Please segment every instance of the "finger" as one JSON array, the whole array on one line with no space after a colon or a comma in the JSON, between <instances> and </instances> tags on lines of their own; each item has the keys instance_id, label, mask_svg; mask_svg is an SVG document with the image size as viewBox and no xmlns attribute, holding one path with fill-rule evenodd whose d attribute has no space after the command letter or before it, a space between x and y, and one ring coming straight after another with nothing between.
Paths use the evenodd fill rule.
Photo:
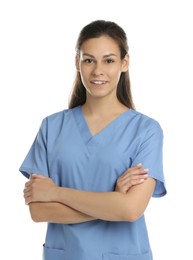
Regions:
<instances>
[{"instance_id":1,"label":"finger","mask_svg":"<svg viewBox=\"0 0 193 260\"><path fill-rule=\"evenodd\" d=\"M148 175L146 174L144 175L137 175L131 176L127 178L124 179L124 182L129 183L131 183L133 185L136 183L134 182L139 182L147 179L148 177Z\"/></svg>"},{"instance_id":2,"label":"finger","mask_svg":"<svg viewBox=\"0 0 193 260\"><path fill-rule=\"evenodd\" d=\"M144 179L134 179L136 180L131 180L129 184L128 185L128 191L130 187L131 188L133 186L141 184L146 180Z\"/></svg>"},{"instance_id":3,"label":"finger","mask_svg":"<svg viewBox=\"0 0 193 260\"><path fill-rule=\"evenodd\" d=\"M40 174L34 174L34 173L30 175L30 179L36 179L36 178L40 179L44 179L49 178L44 175Z\"/></svg>"},{"instance_id":4,"label":"finger","mask_svg":"<svg viewBox=\"0 0 193 260\"><path fill-rule=\"evenodd\" d=\"M134 180L147 179L148 178L148 174L144 173L143 174L139 174L129 175L125 176L124 178L120 180L122 183L126 183Z\"/></svg>"},{"instance_id":5,"label":"finger","mask_svg":"<svg viewBox=\"0 0 193 260\"><path fill-rule=\"evenodd\" d=\"M131 179L146 178L148 175L148 169L142 169L138 170L132 171L129 170L124 174L118 178L120 179L118 180L122 181L126 180L127 181Z\"/></svg>"},{"instance_id":6,"label":"finger","mask_svg":"<svg viewBox=\"0 0 193 260\"><path fill-rule=\"evenodd\" d=\"M31 196L31 192L29 191L25 192L24 192L23 196L25 199Z\"/></svg>"},{"instance_id":7,"label":"finger","mask_svg":"<svg viewBox=\"0 0 193 260\"><path fill-rule=\"evenodd\" d=\"M129 187L128 188L132 186L142 182L148 178L148 177L147 173L146 175L134 175L132 176L128 175L128 176L121 179L118 179L117 182L118 187L121 189L125 186Z\"/></svg>"},{"instance_id":8,"label":"finger","mask_svg":"<svg viewBox=\"0 0 193 260\"><path fill-rule=\"evenodd\" d=\"M29 196L27 195L31 193L31 189L27 188L26 187L23 191L23 195L25 196Z\"/></svg>"},{"instance_id":9,"label":"finger","mask_svg":"<svg viewBox=\"0 0 193 260\"><path fill-rule=\"evenodd\" d=\"M122 180L117 182L117 187L118 185L119 189L124 189L124 187L127 187L127 189L134 185L135 185L142 182L146 179L148 178L146 176L144 177L139 176L141 177L130 178Z\"/></svg>"},{"instance_id":10,"label":"finger","mask_svg":"<svg viewBox=\"0 0 193 260\"><path fill-rule=\"evenodd\" d=\"M142 163L139 163L129 168L130 169L138 169L142 168Z\"/></svg>"},{"instance_id":11,"label":"finger","mask_svg":"<svg viewBox=\"0 0 193 260\"><path fill-rule=\"evenodd\" d=\"M25 192L23 196L26 204L28 204L30 201L31 193L29 192Z\"/></svg>"},{"instance_id":12,"label":"finger","mask_svg":"<svg viewBox=\"0 0 193 260\"><path fill-rule=\"evenodd\" d=\"M35 198L34 193L32 189L27 189L29 188L25 189L24 188L23 196L25 200L25 203L28 204L33 201L35 201Z\"/></svg>"},{"instance_id":13,"label":"finger","mask_svg":"<svg viewBox=\"0 0 193 260\"><path fill-rule=\"evenodd\" d=\"M127 193L130 188L134 186L139 185L143 183L144 183L145 179L137 179L135 180L131 180L131 181L126 183L120 187L120 186L116 188L121 192L124 193Z\"/></svg>"},{"instance_id":14,"label":"finger","mask_svg":"<svg viewBox=\"0 0 193 260\"><path fill-rule=\"evenodd\" d=\"M32 180L29 181L25 183L25 187L26 187L30 186L32 182L30 181Z\"/></svg>"},{"instance_id":15,"label":"finger","mask_svg":"<svg viewBox=\"0 0 193 260\"><path fill-rule=\"evenodd\" d=\"M25 201L26 206L27 205L31 202L32 202L31 197L29 195L28 197L24 197Z\"/></svg>"},{"instance_id":16,"label":"finger","mask_svg":"<svg viewBox=\"0 0 193 260\"><path fill-rule=\"evenodd\" d=\"M122 175L123 176L124 176L129 173L132 172L130 173L134 173L140 169L141 169L142 164L140 163L127 169Z\"/></svg>"},{"instance_id":17,"label":"finger","mask_svg":"<svg viewBox=\"0 0 193 260\"><path fill-rule=\"evenodd\" d=\"M150 169L140 168L130 169L132 168L128 169L126 172L126 175L130 174L131 175L140 175L147 174L149 170Z\"/></svg>"}]
</instances>

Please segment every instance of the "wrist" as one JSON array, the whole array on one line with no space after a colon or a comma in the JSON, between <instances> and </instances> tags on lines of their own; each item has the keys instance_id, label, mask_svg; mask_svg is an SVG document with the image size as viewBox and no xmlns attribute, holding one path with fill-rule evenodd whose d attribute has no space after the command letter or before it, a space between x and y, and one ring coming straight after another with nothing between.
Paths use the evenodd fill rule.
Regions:
<instances>
[{"instance_id":1,"label":"wrist","mask_svg":"<svg viewBox=\"0 0 193 260\"><path fill-rule=\"evenodd\" d=\"M52 201L61 203L60 199L61 197L61 193L63 189L64 191L64 188L62 187L56 186L53 193L52 194Z\"/></svg>"}]
</instances>

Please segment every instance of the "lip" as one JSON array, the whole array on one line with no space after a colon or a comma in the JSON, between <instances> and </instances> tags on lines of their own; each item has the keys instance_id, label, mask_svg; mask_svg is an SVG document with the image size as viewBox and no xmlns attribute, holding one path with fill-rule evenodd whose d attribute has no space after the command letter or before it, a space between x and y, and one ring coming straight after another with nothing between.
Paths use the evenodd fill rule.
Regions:
<instances>
[{"instance_id":1,"label":"lip","mask_svg":"<svg viewBox=\"0 0 193 260\"><path fill-rule=\"evenodd\" d=\"M104 86L107 82L108 81L102 80L92 80L90 81L93 85L100 86Z\"/></svg>"}]
</instances>

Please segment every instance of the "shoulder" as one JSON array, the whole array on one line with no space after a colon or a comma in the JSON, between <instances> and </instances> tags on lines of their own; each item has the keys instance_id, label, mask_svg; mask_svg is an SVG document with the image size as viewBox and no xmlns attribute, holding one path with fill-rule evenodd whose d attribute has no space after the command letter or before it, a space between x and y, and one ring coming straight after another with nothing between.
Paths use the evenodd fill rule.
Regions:
<instances>
[{"instance_id":1,"label":"shoulder","mask_svg":"<svg viewBox=\"0 0 193 260\"><path fill-rule=\"evenodd\" d=\"M135 110L131 110L130 113L130 125L132 125L132 128L135 133L143 138L149 137L153 135L159 136L161 139L163 136L163 130L160 124L156 119L149 116L140 112Z\"/></svg>"},{"instance_id":2,"label":"shoulder","mask_svg":"<svg viewBox=\"0 0 193 260\"><path fill-rule=\"evenodd\" d=\"M161 125L160 124L156 119L149 116L140 112L135 110L131 110L132 117L136 124L140 127L147 128L147 129L152 128L157 128L162 129Z\"/></svg>"},{"instance_id":3,"label":"shoulder","mask_svg":"<svg viewBox=\"0 0 193 260\"><path fill-rule=\"evenodd\" d=\"M45 117L44 120L52 121L57 120L59 120L63 118L70 113L71 109L64 109L64 110L56 112Z\"/></svg>"},{"instance_id":4,"label":"shoulder","mask_svg":"<svg viewBox=\"0 0 193 260\"><path fill-rule=\"evenodd\" d=\"M43 121L47 121L49 123L55 122L59 121L58 122L62 121L67 118L72 116L72 113L73 109L66 109L59 111L49 115L44 118L43 117Z\"/></svg>"},{"instance_id":5,"label":"shoulder","mask_svg":"<svg viewBox=\"0 0 193 260\"><path fill-rule=\"evenodd\" d=\"M67 121L72 117L72 109L64 109L64 110L56 112L47 116L44 118L43 119L41 124L41 128L55 128L55 130L58 126L59 127Z\"/></svg>"}]
</instances>

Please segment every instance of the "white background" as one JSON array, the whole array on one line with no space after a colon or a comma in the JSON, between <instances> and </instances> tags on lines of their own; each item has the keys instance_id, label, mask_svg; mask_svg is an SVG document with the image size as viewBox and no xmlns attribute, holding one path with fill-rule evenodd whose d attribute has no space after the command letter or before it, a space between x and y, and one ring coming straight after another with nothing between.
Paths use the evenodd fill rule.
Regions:
<instances>
[{"instance_id":1,"label":"white background","mask_svg":"<svg viewBox=\"0 0 193 260\"><path fill-rule=\"evenodd\" d=\"M22 191L26 179L19 173L18 169L33 141L43 118L48 115L66 108L75 73L74 61L75 51L75 43L79 32L83 26L95 19L102 19L115 21L124 28L128 36L131 62L130 69L134 100L138 110L158 120L164 131L164 167L168 193L166 197L159 199L152 199L146 213L147 222L151 244L155 260L193 259L192 246L192 236L193 230L192 217L192 184L193 180L192 163L192 153L193 139L192 114L193 110L191 90L193 86L193 51L192 28L193 20L191 2L186 0L178 1L165 0L161 1L152 0L132 1L127 0L117 1L99 0L95 1L85 0L78 1L22 0L5 0L0 2L0 119L1 123L0 130L1 175L0 196L1 200L0 229L1 244L0 259L23 259L34 260L41 259L42 250L45 234L46 224L32 222L28 211L28 207L24 204Z\"/></svg>"}]
</instances>

